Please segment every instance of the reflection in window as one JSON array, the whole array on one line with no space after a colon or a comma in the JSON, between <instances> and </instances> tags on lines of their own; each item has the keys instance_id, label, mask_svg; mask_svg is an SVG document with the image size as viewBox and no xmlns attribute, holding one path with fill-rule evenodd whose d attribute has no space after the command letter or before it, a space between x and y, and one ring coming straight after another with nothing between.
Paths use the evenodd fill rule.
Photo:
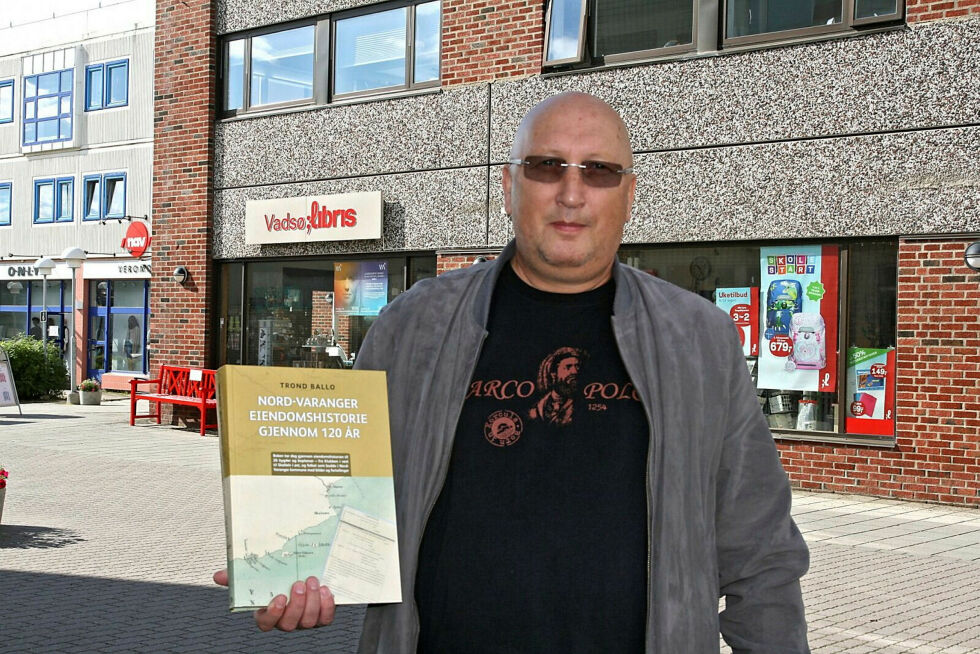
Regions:
<instances>
[{"instance_id":1,"label":"reflection in window","mask_svg":"<svg viewBox=\"0 0 980 654\"><path fill-rule=\"evenodd\" d=\"M57 141L70 140L72 136L72 96L73 70L59 71L24 77L24 102L23 145L29 145Z\"/></svg>"},{"instance_id":2,"label":"reflection in window","mask_svg":"<svg viewBox=\"0 0 980 654\"><path fill-rule=\"evenodd\" d=\"M652 3L647 0L597 0L595 22L595 55L602 56L642 51L693 43L693 3L689 0L658 0Z\"/></svg>"},{"instance_id":3,"label":"reflection in window","mask_svg":"<svg viewBox=\"0 0 980 654\"><path fill-rule=\"evenodd\" d=\"M105 197L104 205L106 218L117 218L125 216L125 175L121 174L104 175Z\"/></svg>"},{"instance_id":4,"label":"reflection in window","mask_svg":"<svg viewBox=\"0 0 980 654\"><path fill-rule=\"evenodd\" d=\"M228 43L226 53L225 90L224 107L226 111L243 109L243 87L244 73L245 39L238 39Z\"/></svg>"},{"instance_id":5,"label":"reflection in window","mask_svg":"<svg viewBox=\"0 0 980 654\"><path fill-rule=\"evenodd\" d=\"M8 182L6 183L0 183L0 225L10 225L12 212L11 208L12 194L12 184Z\"/></svg>"},{"instance_id":6,"label":"reflection in window","mask_svg":"<svg viewBox=\"0 0 980 654\"><path fill-rule=\"evenodd\" d=\"M250 105L255 106L309 99L313 97L314 45L314 26L309 25L288 30L255 36L251 40Z\"/></svg>"},{"instance_id":7,"label":"reflection in window","mask_svg":"<svg viewBox=\"0 0 980 654\"><path fill-rule=\"evenodd\" d=\"M436 1L416 6L414 81L419 82L434 81L439 79L440 32L440 3Z\"/></svg>"},{"instance_id":8,"label":"reflection in window","mask_svg":"<svg viewBox=\"0 0 980 654\"><path fill-rule=\"evenodd\" d=\"M897 0L855 0L855 19L862 19L881 16L890 16L898 14Z\"/></svg>"},{"instance_id":9,"label":"reflection in window","mask_svg":"<svg viewBox=\"0 0 980 654\"><path fill-rule=\"evenodd\" d=\"M359 16L338 21L336 25L336 35L335 94L405 85L406 23L407 7L392 10Z\"/></svg>"},{"instance_id":10,"label":"reflection in window","mask_svg":"<svg viewBox=\"0 0 980 654\"><path fill-rule=\"evenodd\" d=\"M13 118L14 102L14 79L0 81L0 123L12 122Z\"/></svg>"},{"instance_id":11,"label":"reflection in window","mask_svg":"<svg viewBox=\"0 0 980 654\"><path fill-rule=\"evenodd\" d=\"M839 24L842 20L842 0L728 0L727 35L730 38L828 25Z\"/></svg>"},{"instance_id":12,"label":"reflection in window","mask_svg":"<svg viewBox=\"0 0 980 654\"><path fill-rule=\"evenodd\" d=\"M96 220L101 218L101 177L97 176L93 177L84 177L84 198L83 217L87 220Z\"/></svg>"},{"instance_id":13,"label":"reflection in window","mask_svg":"<svg viewBox=\"0 0 980 654\"><path fill-rule=\"evenodd\" d=\"M548 25L545 59L546 63L555 63L561 61L578 61L581 56L581 44L583 39L584 19L586 4L584 0L552 0L549 6Z\"/></svg>"}]
</instances>

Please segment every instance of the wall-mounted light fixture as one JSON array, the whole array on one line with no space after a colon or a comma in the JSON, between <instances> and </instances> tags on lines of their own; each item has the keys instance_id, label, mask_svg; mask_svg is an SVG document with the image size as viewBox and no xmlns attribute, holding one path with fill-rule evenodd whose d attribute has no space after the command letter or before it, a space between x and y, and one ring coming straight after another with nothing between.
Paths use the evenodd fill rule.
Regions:
<instances>
[{"instance_id":1,"label":"wall-mounted light fixture","mask_svg":"<svg viewBox=\"0 0 980 654\"><path fill-rule=\"evenodd\" d=\"M177 266L172 273L172 277L175 282L181 285L185 283L189 276L188 270L183 266Z\"/></svg>"},{"instance_id":2,"label":"wall-mounted light fixture","mask_svg":"<svg viewBox=\"0 0 980 654\"><path fill-rule=\"evenodd\" d=\"M975 271L980 271L980 241L978 241L970 244L966 249L964 255L964 261L968 267Z\"/></svg>"}]
</instances>

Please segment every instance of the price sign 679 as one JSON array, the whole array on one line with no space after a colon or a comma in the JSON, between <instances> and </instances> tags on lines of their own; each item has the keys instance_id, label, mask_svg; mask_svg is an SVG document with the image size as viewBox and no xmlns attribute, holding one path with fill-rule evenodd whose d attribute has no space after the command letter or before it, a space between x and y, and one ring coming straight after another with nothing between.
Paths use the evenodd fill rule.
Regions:
<instances>
[{"instance_id":1,"label":"price sign 679","mask_svg":"<svg viewBox=\"0 0 980 654\"><path fill-rule=\"evenodd\" d=\"M792 353L793 345L792 340L786 335L775 335L769 342L769 350L772 355L778 357L787 357Z\"/></svg>"}]
</instances>

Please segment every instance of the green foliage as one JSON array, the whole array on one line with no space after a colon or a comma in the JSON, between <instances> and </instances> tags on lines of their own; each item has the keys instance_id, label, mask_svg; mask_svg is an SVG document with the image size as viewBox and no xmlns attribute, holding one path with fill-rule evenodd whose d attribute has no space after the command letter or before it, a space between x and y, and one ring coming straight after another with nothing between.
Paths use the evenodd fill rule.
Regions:
<instances>
[{"instance_id":1,"label":"green foliage","mask_svg":"<svg viewBox=\"0 0 980 654\"><path fill-rule=\"evenodd\" d=\"M9 357L19 399L23 401L36 399L46 396L59 396L60 392L68 387L68 374L57 346L49 341L47 364L45 362L43 342L28 336L20 336L16 338L0 342L0 346Z\"/></svg>"}]
</instances>

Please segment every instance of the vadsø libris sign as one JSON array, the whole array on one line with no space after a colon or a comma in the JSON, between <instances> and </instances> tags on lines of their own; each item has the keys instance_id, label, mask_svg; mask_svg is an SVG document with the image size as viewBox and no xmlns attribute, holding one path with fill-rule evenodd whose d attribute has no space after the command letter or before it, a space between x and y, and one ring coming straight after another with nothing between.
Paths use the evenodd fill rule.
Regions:
<instances>
[{"instance_id":1,"label":"vads\u00f8 libris sign","mask_svg":"<svg viewBox=\"0 0 980 654\"><path fill-rule=\"evenodd\" d=\"M247 201L245 214L246 230L246 243L255 244L290 243L320 241L339 241L381 238L382 197L379 191L332 195L310 196Z\"/></svg>"}]
</instances>

